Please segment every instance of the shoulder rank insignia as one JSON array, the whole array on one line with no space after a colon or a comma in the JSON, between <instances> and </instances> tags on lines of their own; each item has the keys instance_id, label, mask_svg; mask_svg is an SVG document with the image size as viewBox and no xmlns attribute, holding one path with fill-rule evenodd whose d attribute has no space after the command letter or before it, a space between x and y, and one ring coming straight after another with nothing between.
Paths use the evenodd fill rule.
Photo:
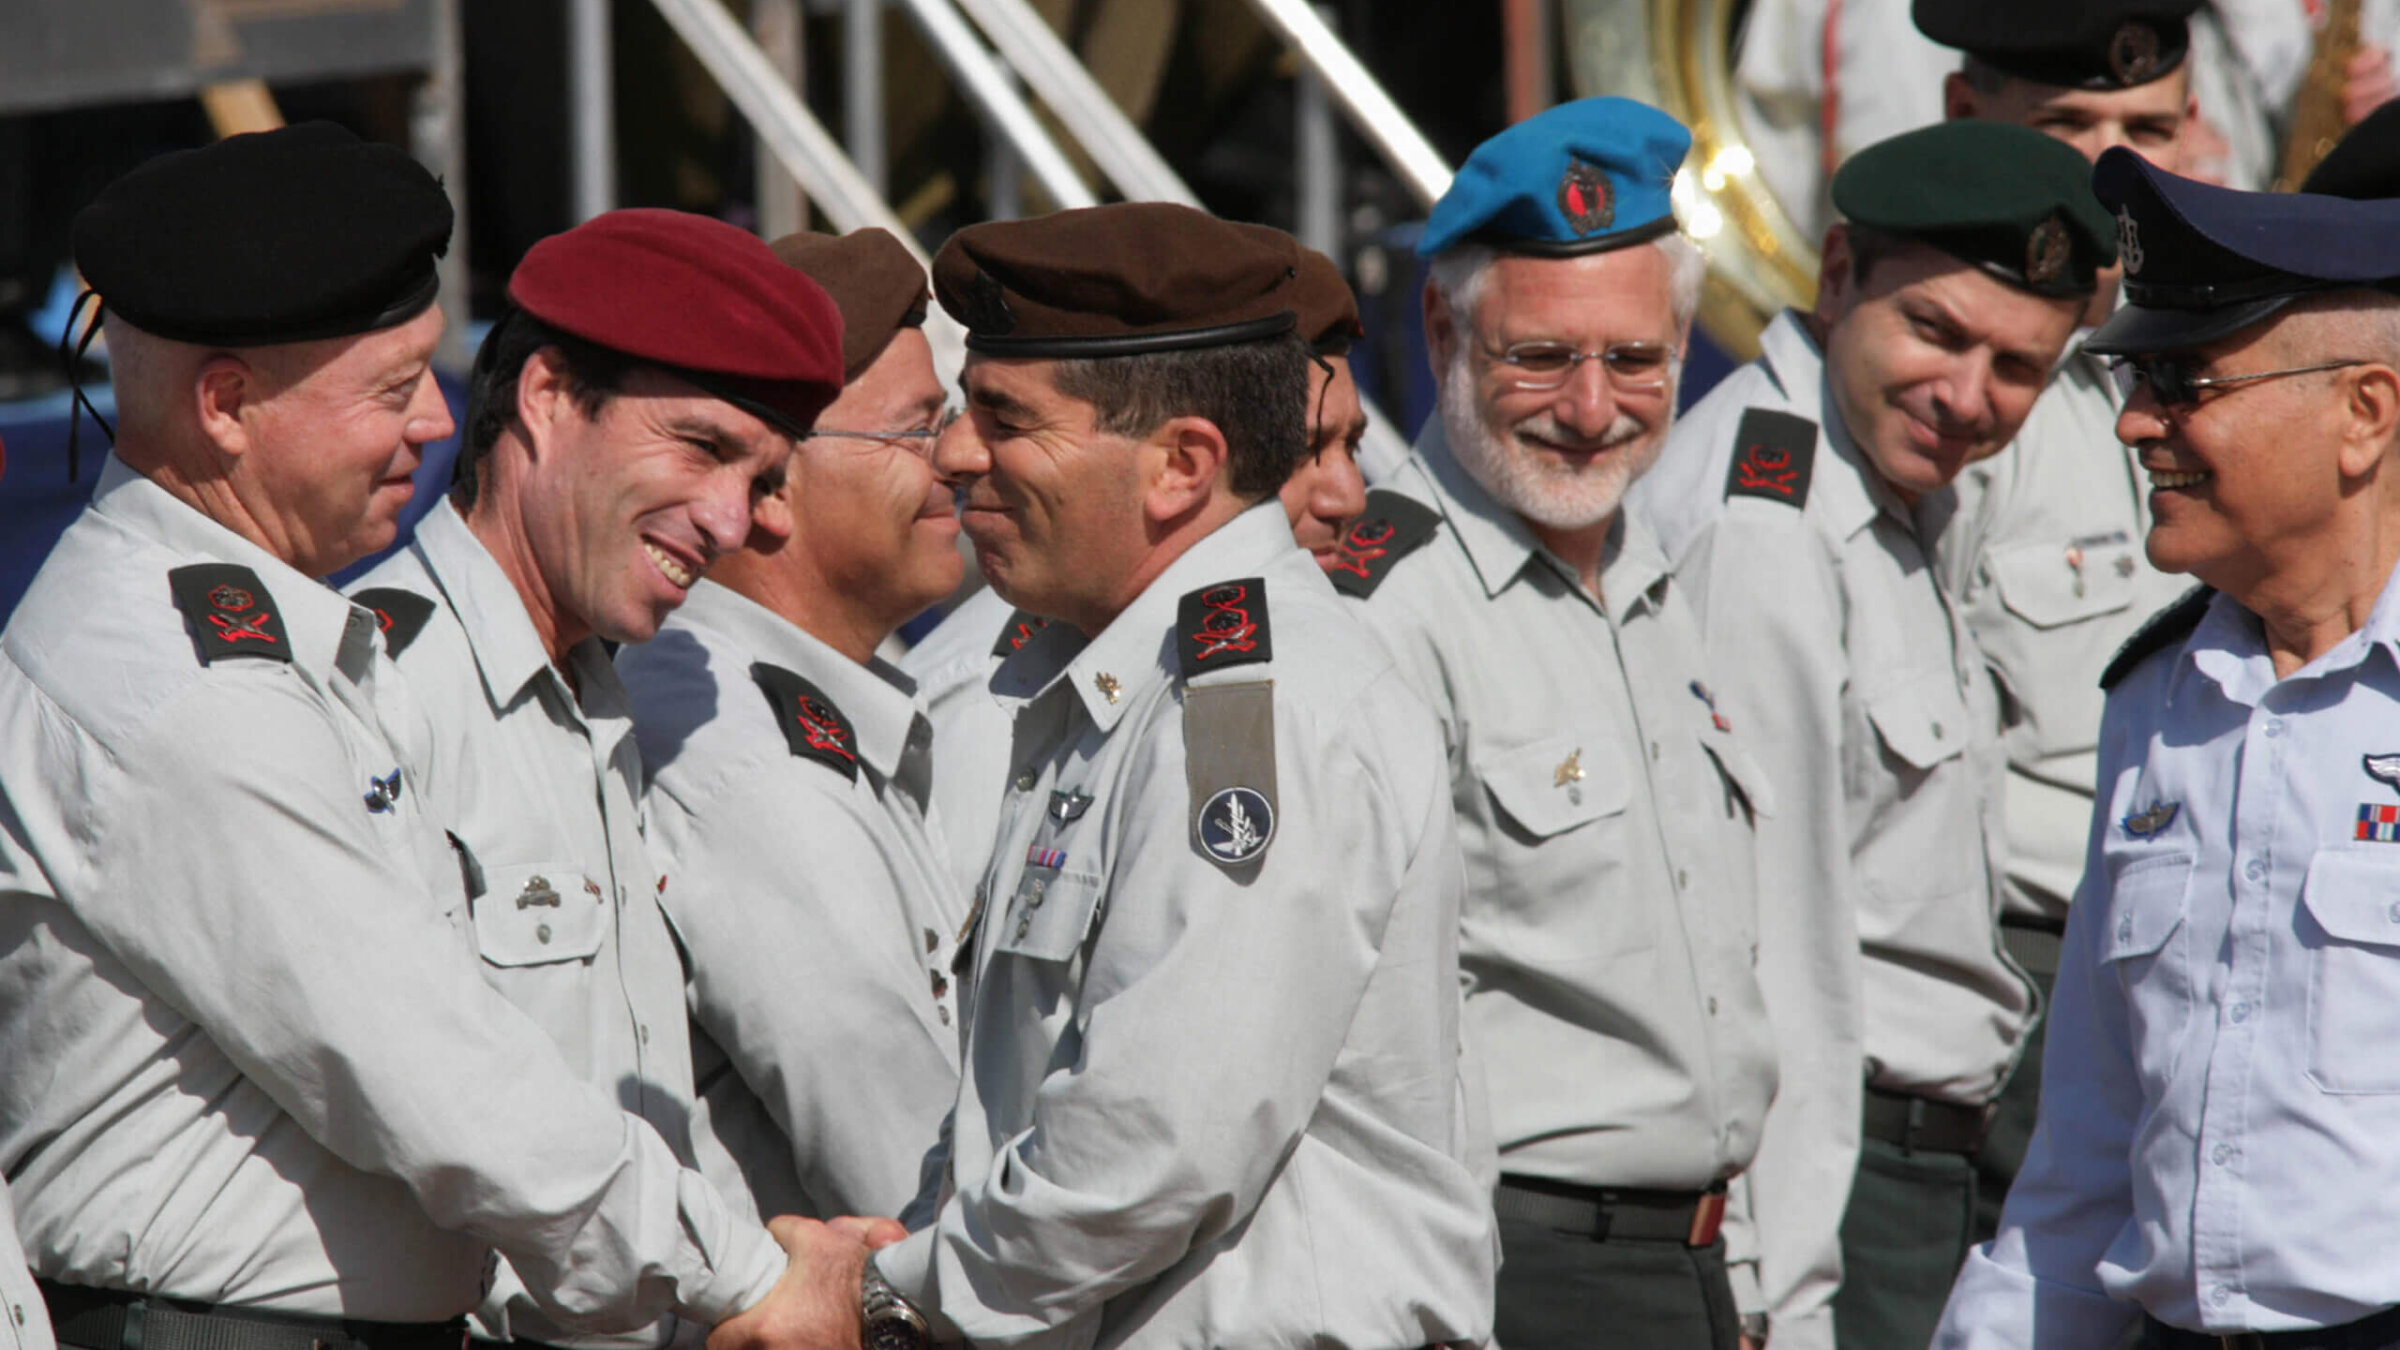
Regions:
<instances>
[{"instance_id":1,"label":"shoulder rank insignia","mask_svg":"<svg viewBox=\"0 0 2400 1350\"><path fill-rule=\"evenodd\" d=\"M1443 518L1437 511L1402 494L1384 488L1368 492L1364 512L1348 528L1337 543L1338 557L1327 570L1330 581L1340 593L1361 599L1371 595L1400 559L1430 540Z\"/></svg>"},{"instance_id":2,"label":"shoulder rank insignia","mask_svg":"<svg viewBox=\"0 0 2400 1350\"><path fill-rule=\"evenodd\" d=\"M435 610L434 600L402 588L379 587L359 591L348 598L374 613L383 636L387 655L396 659L422 631Z\"/></svg>"},{"instance_id":3,"label":"shoulder rank insignia","mask_svg":"<svg viewBox=\"0 0 2400 1350\"><path fill-rule=\"evenodd\" d=\"M248 656L287 662L293 660L287 631L270 595L252 570L237 564L193 564L171 570L168 575L173 601L183 613L203 665L231 657Z\"/></svg>"},{"instance_id":4,"label":"shoulder rank insignia","mask_svg":"<svg viewBox=\"0 0 2400 1350\"><path fill-rule=\"evenodd\" d=\"M2104 690L2113 689L2149 657L2183 640L2197 627L2215 591L2204 585L2195 588L2148 620L2122 647L2104 670L2099 683Z\"/></svg>"},{"instance_id":5,"label":"shoulder rank insignia","mask_svg":"<svg viewBox=\"0 0 2400 1350\"><path fill-rule=\"evenodd\" d=\"M1739 423L1724 492L1727 499L1746 495L1779 502L1798 508L1805 504L1811 480L1818 433L1818 424L1793 414L1755 407L1746 409Z\"/></svg>"},{"instance_id":6,"label":"shoulder rank insignia","mask_svg":"<svg viewBox=\"0 0 2400 1350\"><path fill-rule=\"evenodd\" d=\"M1052 620L1031 614L1023 609L1013 611L990 652L994 658L1005 658L1019 650L1036 635L1048 627Z\"/></svg>"},{"instance_id":7,"label":"shoulder rank insignia","mask_svg":"<svg viewBox=\"0 0 2400 1350\"><path fill-rule=\"evenodd\" d=\"M1259 577L1218 583L1186 594L1179 603L1176 636L1180 670L1186 679L1210 671L1272 660L1272 649L1264 581Z\"/></svg>"},{"instance_id":8,"label":"shoulder rank insignia","mask_svg":"<svg viewBox=\"0 0 2400 1350\"><path fill-rule=\"evenodd\" d=\"M794 672L763 662L752 665L751 673L771 703L792 754L823 763L855 782L858 772L854 730L846 718L816 686Z\"/></svg>"}]
</instances>

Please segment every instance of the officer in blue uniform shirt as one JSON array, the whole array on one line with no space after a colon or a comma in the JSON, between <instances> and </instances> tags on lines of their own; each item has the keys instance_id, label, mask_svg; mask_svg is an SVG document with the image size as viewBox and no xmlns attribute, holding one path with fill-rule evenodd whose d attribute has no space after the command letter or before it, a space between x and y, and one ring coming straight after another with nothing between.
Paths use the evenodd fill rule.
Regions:
<instances>
[{"instance_id":1,"label":"officer in blue uniform shirt","mask_svg":"<svg viewBox=\"0 0 2400 1350\"><path fill-rule=\"evenodd\" d=\"M2400 685L2400 607L2391 580L2400 558L2400 297L2400 203L2232 192L2172 176L2119 149L2098 162L2095 189L2119 222L2128 304L2088 345L2122 359L2130 395L2116 432L2139 451L2151 485L2150 560L2206 583L2132 642L2111 668L2087 866L2069 918L2039 1125L1997 1238L1972 1256L1955 1287L1936 1344L1943 1347L2113 1347L2138 1322L2150 1347L2400 1347L2400 1225L2391 1202L2400 1174Z\"/></svg>"}]
</instances>

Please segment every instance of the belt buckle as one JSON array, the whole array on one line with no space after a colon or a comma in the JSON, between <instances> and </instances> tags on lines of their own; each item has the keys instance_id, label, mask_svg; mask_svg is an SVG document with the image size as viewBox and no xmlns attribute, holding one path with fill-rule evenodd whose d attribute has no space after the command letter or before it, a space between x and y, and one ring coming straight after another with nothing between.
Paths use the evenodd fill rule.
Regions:
<instances>
[{"instance_id":1,"label":"belt buckle","mask_svg":"<svg viewBox=\"0 0 2400 1350\"><path fill-rule=\"evenodd\" d=\"M1688 1248L1705 1248L1717 1241L1726 1207L1726 1193L1719 1188L1704 1194L1694 1209L1693 1219L1685 1241Z\"/></svg>"}]
</instances>

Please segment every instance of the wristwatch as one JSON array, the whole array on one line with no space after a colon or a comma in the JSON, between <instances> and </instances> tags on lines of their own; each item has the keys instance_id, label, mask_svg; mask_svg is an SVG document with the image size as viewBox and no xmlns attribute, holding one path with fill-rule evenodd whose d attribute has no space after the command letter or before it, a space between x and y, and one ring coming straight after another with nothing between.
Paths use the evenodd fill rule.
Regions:
<instances>
[{"instance_id":1,"label":"wristwatch","mask_svg":"<svg viewBox=\"0 0 2400 1350\"><path fill-rule=\"evenodd\" d=\"M1769 1315L1763 1312L1753 1312L1739 1315L1739 1333L1742 1337L1762 1345L1767 1344L1770 1328Z\"/></svg>"},{"instance_id":2,"label":"wristwatch","mask_svg":"<svg viewBox=\"0 0 2400 1350\"><path fill-rule=\"evenodd\" d=\"M865 1350L930 1350L932 1339L927 1321L919 1310L886 1281L870 1256L864 1268L861 1290L862 1345Z\"/></svg>"}]
</instances>

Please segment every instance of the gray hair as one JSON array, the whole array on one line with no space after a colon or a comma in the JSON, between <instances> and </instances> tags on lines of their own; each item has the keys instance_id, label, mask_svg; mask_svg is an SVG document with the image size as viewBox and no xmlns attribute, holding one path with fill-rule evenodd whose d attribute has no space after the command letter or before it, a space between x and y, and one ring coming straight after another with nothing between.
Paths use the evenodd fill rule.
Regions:
<instances>
[{"instance_id":1,"label":"gray hair","mask_svg":"<svg viewBox=\"0 0 2400 1350\"><path fill-rule=\"evenodd\" d=\"M1458 244L1435 256L1429 270L1429 283L1463 323L1470 321L1480 301L1488 269L1499 255L1491 246L1471 242ZM1705 258L1697 245L1678 230L1648 241L1668 260L1671 307L1678 333L1688 329L1696 316L1706 269Z\"/></svg>"}]
</instances>

